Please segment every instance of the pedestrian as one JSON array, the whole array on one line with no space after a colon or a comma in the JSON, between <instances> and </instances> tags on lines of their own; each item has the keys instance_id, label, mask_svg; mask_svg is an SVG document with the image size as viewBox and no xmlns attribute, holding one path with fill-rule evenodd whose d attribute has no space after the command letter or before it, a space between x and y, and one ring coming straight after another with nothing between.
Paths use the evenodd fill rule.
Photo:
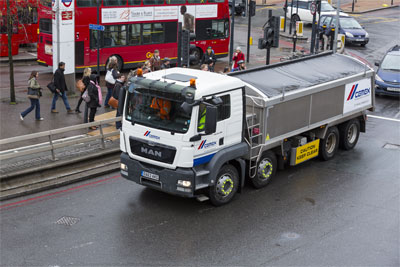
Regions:
<instances>
[{"instance_id":1,"label":"pedestrian","mask_svg":"<svg viewBox=\"0 0 400 267\"><path fill-rule=\"evenodd\" d=\"M30 99L31 105L31 106L20 114L20 118L22 122L23 121L25 116L29 113L34 109L35 109L35 119L38 121L42 121L43 119L40 115L40 104L39 99L42 94L41 92L41 88L37 80L38 78L39 73L36 71L32 71L30 77L28 81L28 98Z\"/></svg>"},{"instance_id":2,"label":"pedestrian","mask_svg":"<svg viewBox=\"0 0 400 267\"><path fill-rule=\"evenodd\" d=\"M159 50L157 49L155 50L154 51L153 56L149 59L151 66L151 71L156 71L161 69L161 66L162 62L159 54Z\"/></svg>"},{"instance_id":3,"label":"pedestrian","mask_svg":"<svg viewBox=\"0 0 400 267\"><path fill-rule=\"evenodd\" d=\"M125 82L125 76L119 74L117 79L116 82L115 87L114 87L112 96L117 100L119 99L119 96L121 89L123 86ZM122 123L121 121L117 121L116 124L116 129L120 129L122 127ZM121 115L117 107L116 117L122 116Z\"/></svg>"},{"instance_id":4,"label":"pedestrian","mask_svg":"<svg viewBox=\"0 0 400 267\"><path fill-rule=\"evenodd\" d=\"M238 62L238 66L237 68L233 68L232 71L233 72L237 71L246 70L246 68L244 60L239 60Z\"/></svg>"},{"instance_id":5,"label":"pedestrian","mask_svg":"<svg viewBox=\"0 0 400 267\"><path fill-rule=\"evenodd\" d=\"M144 65L142 69L143 69L143 74L150 72L151 72L151 63L148 59L147 61L145 61Z\"/></svg>"},{"instance_id":6,"label":"pedestrian","mask_svg":"<svg viewBox=\"0 0 400 267\"><path fill-rule=\"evenodd\" d=\"M82 79L82 82L84 85L85 86L81 93L76 107L75 110L76 113L81 113L80 108L80 106L83 100L82 97L83 93L86 91L87 87L88 86L90 82L91 68L85 68L84 71Z\"/></svg>"},{"instance_id":7,"label":"pedestrian","mask_svg":"<svg viewBox=\"0 0 400 267\"><path fill-rule=\"evenodd\" d=\"M209 71L208 66L207 64L202 64L200 68L202 71Z\"/></svg>"},{"instance_id":8,"label":"pedestrian","mask_svg":"<svg viewBox=\"0 0 400 267\"><path fill-rule=\"evenodd\" d=\"M193 15L188 13L187 12L187 8L184 4L180 9L180 12L183 17L183 30L186 30L190 32L194 32L194 21L195 19Z\"/></svg>"},{"instance_id":9,"label":"pedestrian","mask_svg":"<svg viewBox=\"0 0 400 267\"><path fill-rule=\"evenodd\" d=\"M105 80L106 80L107 94L105 99L104 106L106 108L110 108L110 105L109 107L108 102L112 94L113 89L115 84L116 78L119 73L118 68L118 62L116 57L114 56L109 58L109 63L108 63L106 68L107 70Z\"/></svg>"},{"instance_id":10,"label":"pedestrian","mask_svg":"<svg viewBox=\"0 0 400 267\"><path fill-rule=\"evenodd\" d=\"M161 65L161 69L166 69L170 68L170 59L167 57L166 56L163 60L163 64Z\"/></svg>"},{"instance_id":11,"label":"pedestrian","mask_svg":"<svg viewBox=\"0 0 400 267\"><path fill-rule=\"evenodd\" d=\"M235 52L233 56L233 59L234 63L232 69L234 69L238 68L238 61L242 60L245 61L245 57L243 53L242 52L240 47L237 47Z\"/></svg>"},{"instance_id":12,"label":"pedestrian","mask_svg":"<svg viewBox=\"0 0 400 267\"><path fill-rule=\"evenodd\" d=\"M64 72L65 70L65 63L61 61L58 65L58 68L54 74L54 83L56 90L53 97L51 108L51 112L54 113L59 113L56 109L56 100L57 102L59 96L62 96L61 97L69 115L74 113L71 109L67 98L66 93L68 90L65 80Z\"/></svg>"},{"instance_id":13,"label":"pedestrian","mask_svg":"<svg viewBox=\"0 0 400 267\"><path fill-rule=\"evenodd\" d=\"M99 103L99 94L98 90L99 86L97 82L97 77L95 74L91 74L90 77L90 82L87 89L88 91L88 95L90 96L90 100L87 104L87 105L89 109L89 122L93 122L95 117L96 112L98 107L101 107ZM89 128L93 130L97 129L96 125Z\"/></svg>"},{"instance_id":14,"label":"pedestrian","mask_svg":"<svg viewBox=\"0 0 400 267\"><path fill-rule=\"evenodd\" d=\"M209 46L206 51L203 55L202 59L201 64L208 64L208 67L209 71L214 72L214 70L215 64L217 60L213 50L211 46Z\"/></svg>"}]
</instances>

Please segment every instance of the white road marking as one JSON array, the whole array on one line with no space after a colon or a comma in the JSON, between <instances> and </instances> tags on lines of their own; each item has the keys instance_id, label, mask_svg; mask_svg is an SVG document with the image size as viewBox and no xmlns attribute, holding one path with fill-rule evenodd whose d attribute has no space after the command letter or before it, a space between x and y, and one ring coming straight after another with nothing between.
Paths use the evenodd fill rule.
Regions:
<instances>
[{"instance_id":1,"label":"white road marking","mask_svg":"<svg viewBox=\"0 0 400 267\"><path fill-rule=\"evenodd\" d=\"M371 115L367 115L367 117L375 118L378 119L387 120L391 121L400 122L400 120L396 119L390 118L379 116Z\"/></svg>"}]
</instances>

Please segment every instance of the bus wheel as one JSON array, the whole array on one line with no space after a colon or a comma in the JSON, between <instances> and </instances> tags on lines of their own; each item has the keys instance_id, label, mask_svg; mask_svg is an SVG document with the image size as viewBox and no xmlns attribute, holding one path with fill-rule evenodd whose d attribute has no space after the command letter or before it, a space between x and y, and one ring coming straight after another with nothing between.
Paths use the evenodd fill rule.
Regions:
<instances>
[{"instance_id":1,"label":"bus wheel","mask_svg":"<svg viewBox=\"0 0 400 267\"><path fill-rule=\"evenodd\" d=\"M340 135L340 147L345 150L350 150L354 148L358 141L360 132L360 123L358 119L353 119L343 124L339 127Z\"/></svg>"},{"instance_id":2,"label":"bus wheel","mask_svg":"<svg viewBox=\"0 0 400 267\"><path fill-rule=\"evenodd\" d=\"M325 138L321 140L319 149L320 151L320 158L326 161L332 159L336 153L339 143L339 132L338 127L334 126L329 128L328 129Z\"/></svg>"},{"instance_id":3,"label":"bus wheel","mask_svg":"<svg viewBox=\"0 0 400 267\"><path fill-rule=\"evenodd\" d=\"M238 189L239 185L239 176L238 172L234 166L230 165L224 165L219 171L214 185L210 187L209 192L210 199L211 203L215 206L220 206L227 203L231 201Z\"/></svg>"},{"instance_id":4,"label":"bus wheel","mask_svg":"<svg viewBox=\"0 0 400 267\"><path fill-rule=\"evenodd\" d=\"M193 50L192 48L190 55L191 53L191 64L194 65L198 65L200 62L201 57L201 53L199 48L194 48Z\"/></svg>"},{"instance_id":5,"label":"bus wheel","mask_svg":"<svg viewBox=\"0 0 400 267\"><path fill-rule=\"evenodd\" d=\"M258 189L263 187L267 185L275 175L277 167L277 159L275 155L272 151L267 151L263 153L257 166L257 172L255 177L251 179L251 181L254 187Z\"/></svg>"}]
</instances>

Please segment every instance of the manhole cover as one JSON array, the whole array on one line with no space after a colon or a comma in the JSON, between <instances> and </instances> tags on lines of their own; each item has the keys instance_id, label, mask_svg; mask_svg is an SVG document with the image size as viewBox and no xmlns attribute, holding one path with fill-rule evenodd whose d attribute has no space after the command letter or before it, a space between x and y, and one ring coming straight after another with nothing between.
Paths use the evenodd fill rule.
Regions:
<instances>
[{"instance_id":1,"label":"manhole cover","mask_svg":"<svg viewBox=\"0 0 400 267\"><path fill-rule=\"evenodd\" d=\"M391 150L400 150L400 145L387 143L383 146L383 148Z\"/></svg>"},{"instance_id":2,"label":"manhole cover","mask_svg":"<svg viewBox=\"0 0 400 267\"><path fill-rule=\"evenodd\" d=\"M55 222L56 224L63 225L71 226L79 222L80 220L81 219L74 217L64 216L62 217Z\"/></svg>"}]
</instances>

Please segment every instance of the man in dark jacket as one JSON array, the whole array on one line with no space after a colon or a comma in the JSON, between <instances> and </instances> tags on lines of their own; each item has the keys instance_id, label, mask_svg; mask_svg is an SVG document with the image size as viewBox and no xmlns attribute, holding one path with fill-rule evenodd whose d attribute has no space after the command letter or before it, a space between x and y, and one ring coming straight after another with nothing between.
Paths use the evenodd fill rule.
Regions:
<instances>
[{"instance_id":1,"label":"man in dark jacket","mask_svg":"<svg viewBox=\"0 0 400 267\"><path fill-rule=\"evenodd\" d=\"M64 72L65 70L65 63L61 61L58 65L58 68L54 74L54 84L56 88L56 90L54 94L52 102L51 111L53 113L59 113L56 109L56 101L58 100L58 96L61 96L63 100L65 106L69 115L74 113L71 109L67 99L66 92L68 89L65 80Z\"/></svg>"},{"instance_id":2,"label":"man in dark jacket","mask_svg":"<svg viewBox=\"0 0 400 267\"><path fill-rule=\"evenodd\" d=\"M121 89L124 85L125 81L125 76L118 74L118 76L114 87L112 96L116 99L118 100ZM123 126L122 125L121 121L117 121L119 122L116 122L116 129L119 129ZM122 115L118 112L118 108L117 107L116 117L118 117Z\"/></svg>"},{"instance_id":3,"label":"man in dark jacket","mask_svg":"<svg viewBox=\"0 0 400 267\"><path fill-rule=\"evenodd\" d=\"M206 51L203 55L202 59L201 64L207 64L208 66L208 70L212 72L214 72L214 68L216 60L216 57L213 50L212 50L211 46L209 46Z\"/></svg>"}]
</instances>

